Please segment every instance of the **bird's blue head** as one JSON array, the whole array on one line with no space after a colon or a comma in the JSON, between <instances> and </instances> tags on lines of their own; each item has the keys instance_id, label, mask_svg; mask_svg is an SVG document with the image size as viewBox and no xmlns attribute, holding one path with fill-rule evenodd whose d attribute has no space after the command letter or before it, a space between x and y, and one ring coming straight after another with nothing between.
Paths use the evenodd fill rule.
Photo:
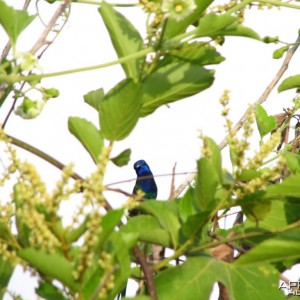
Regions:
<instances>
[{"instance_id":1,"label":"bird's blue head","mask_svg":"<svg viewBox=\"0 0 300 300\"><path fill-rule=\"evenodd\" d=\"M134 168L138 176L144 176L142 175L152 174L150 169L147 163L143 160L139 160L134 163Z\"/></svg>"}]
</instances>

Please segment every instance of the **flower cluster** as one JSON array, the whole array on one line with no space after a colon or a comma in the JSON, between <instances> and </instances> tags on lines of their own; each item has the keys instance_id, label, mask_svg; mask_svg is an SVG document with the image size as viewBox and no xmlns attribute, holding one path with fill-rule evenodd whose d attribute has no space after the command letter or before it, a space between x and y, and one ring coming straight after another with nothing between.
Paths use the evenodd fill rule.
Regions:
<instances>
[{"instance_id":1,"label":"flower cluster","mask_svg":"<svg viewBox=\"0 0 300 300\"><path fill-rule=\"evenodd\" d=\"M104 175L106 168L107 165L109 161L109 156L111 151L111 147L103 147L102 153L100 155L99 160L96 171L91 174L90 177L87 178L83 184L84 193L83 194L85 199L91 203L97 204L101 206L103 206L105 199L103 195L104 187L103 183Z\"/></svg>"},{"instance_id":2,"label":"flower cluster","mask_svg":"<svg viewBox=\"0 0 300 300\"><path fill-rule=\"evenodd\" d=\"M104 273L102 281L103 285L98 295L100 299L107 299L108 293L110 289L111 291L114 287L114 279L115 281L114 271L113 258L111 254L107 252L103 251L100 258L98 262L100 266L104 271Z\"/></svg>"},{"instance_id":3,"label":"flower cluster","mask_svg":"<svg viewBox=\"0 0 300 300\"><path fill-rule=\"evenodd\" d=\"M101 224L102 220L101 215L97 210L93 210L90 215L89 220L87 224L87 231L84 238L84 243L80 249L79 259L76 266L76 271L74 271L73 275L76 280L80 280L82 277L85 270L92 265L94 258L94 248L98 241L98 236L100 232L101 234L102 229Z\"/></svg>"}]
</instances>

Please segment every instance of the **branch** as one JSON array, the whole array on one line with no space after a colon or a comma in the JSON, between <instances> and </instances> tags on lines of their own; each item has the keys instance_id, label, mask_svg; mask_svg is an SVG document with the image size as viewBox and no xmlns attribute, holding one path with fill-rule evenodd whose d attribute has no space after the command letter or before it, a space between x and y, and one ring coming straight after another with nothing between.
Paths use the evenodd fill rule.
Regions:
<instances>
[{"instance_id":1,"label":"branch","mask_svg":"<svg viewBox=\"0 0 300 300\"><path fill-rule=\"evenodd\" d=\"M12 144L30 152L33 154L34 154L39 157L48 162L60 170L63 170L66 166L62 163L57 160L51 156L40 150L14 137L7 134L6 135ZM77 180L84 181L83 177L82 177L78 174L75 172L70 176L75 180Z\"/></svg>"},{"instance_id":2,"label":"branch","mask_svg":"<svg viewBox=\"0 0 300 300\"><path fill-rule=\"evenodd\" d=\"M143 255L140 249L136 246L133 249L133 251L138 260L140 264L144 274L148 292L152 300L158 300L155 287L153 273L152 267L148 265L146 259Z\"/></svg>"},{"instance_id":3,"label":"branch","mask_svg":"<svg viewBox=\"0 0 300 300\"><path fill-rule=\"evenodd\" d=\"M297 39L291 48L287 51L284 61L279 70L274 78L266 88L262 95L260 96L258 100L253 103L255 104L260 104L266 101L271 92L279 81L287 69L292 58L297 49L298 49L300 41L300 37L299 35ZM191 174L191 175L187 176L183 183L179 186L175 192L175 197L178 197L194 179L195 175ZM247 114L249 109L246 110L246 111L240 119L236 124L233 129L233 131L238 132L242 127L246 121L247 119ZM221 150L227 146L228 142L227 138L229 137L227 136L221 141L222 142L218 145ZM193 171L197 174L197 168Z\"/></svg>"},{"instance_id":4,"label":"branch","mask_svg":"<svg viewBox=\"0 0 300 300\"><path fill-rule=\"evenodd\" d=\"M42 46L46 44L46 39L49 34L54 26L56 22L61 15L65 10L70 1L69 0L65 0L57 9L49 22L41 35L33 47L31 48L30 53L35 54Z\"/></svg>"}]
</instances>

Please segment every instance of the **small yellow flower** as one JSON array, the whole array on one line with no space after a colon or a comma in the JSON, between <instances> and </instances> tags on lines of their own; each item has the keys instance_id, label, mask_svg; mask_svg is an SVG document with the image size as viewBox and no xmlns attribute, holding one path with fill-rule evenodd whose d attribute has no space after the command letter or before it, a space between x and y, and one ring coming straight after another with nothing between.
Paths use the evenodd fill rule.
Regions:
<instances>
[{"instance_id":1,"label":"small yellow flower","mask_svg":"<svg viewBox=\"0 0 300 300\"><path fill-rule=\"evenodd\" d=\"M193 12L196 8L197 7L194 1L195 0L184 0L186 1L178 0L164 0L161 8L166 17L168 17L177 21L180 21L184 19Z\"/></svg>"}]
</instances>

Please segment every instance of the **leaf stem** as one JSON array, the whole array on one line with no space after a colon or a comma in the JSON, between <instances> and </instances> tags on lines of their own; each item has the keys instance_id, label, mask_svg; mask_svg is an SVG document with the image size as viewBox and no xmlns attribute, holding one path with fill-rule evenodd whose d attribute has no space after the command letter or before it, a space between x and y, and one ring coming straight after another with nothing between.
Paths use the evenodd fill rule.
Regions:
<instances>
[{"instance_id":1,"label":"leaf stem","mask_svg":"<svg viewBox=\"0 0 300 300\"><path fill-rule=\"evenodd\" d=\"M126 62L135 59L145 56L150 53L155 51L152 47L150 47L140 51L120 58L114 61L109 62L97 65L86 67L72 69L50 73L42 74L38 75L36 74L24 76L18 76L14 74L10 75L4 75L0 76L0 81L2 81L12 83L23 81L40 80L38 79L53 77L81 72L88 71L90 71L107 67Z\"/></svg>"}]
</instances>

